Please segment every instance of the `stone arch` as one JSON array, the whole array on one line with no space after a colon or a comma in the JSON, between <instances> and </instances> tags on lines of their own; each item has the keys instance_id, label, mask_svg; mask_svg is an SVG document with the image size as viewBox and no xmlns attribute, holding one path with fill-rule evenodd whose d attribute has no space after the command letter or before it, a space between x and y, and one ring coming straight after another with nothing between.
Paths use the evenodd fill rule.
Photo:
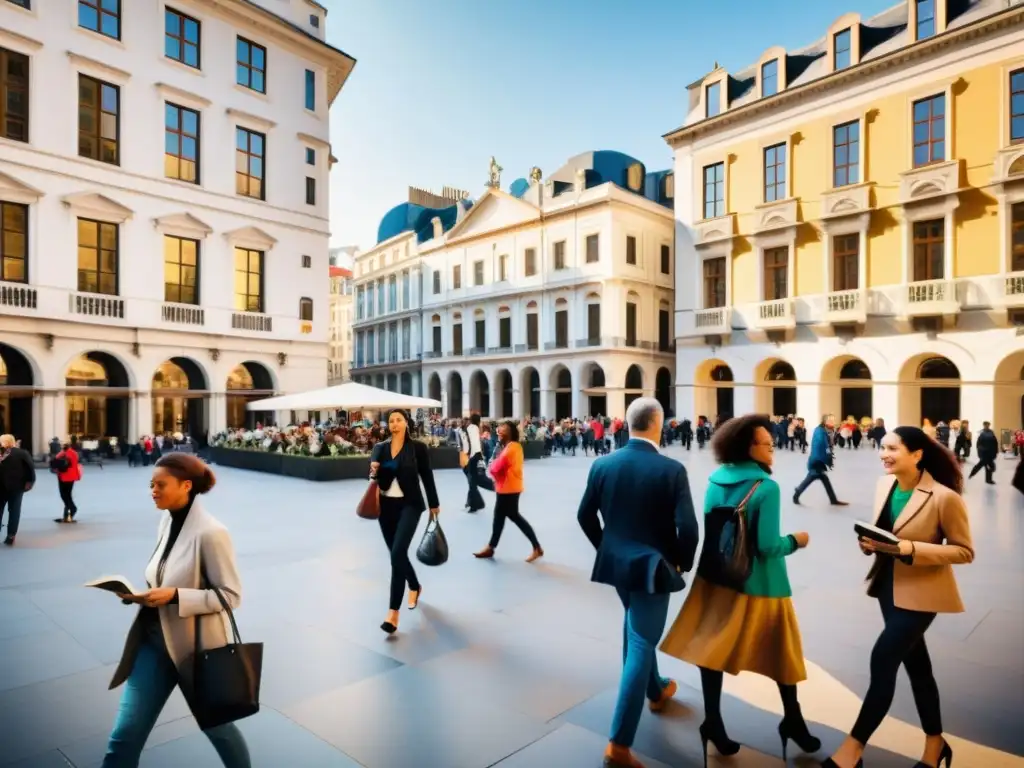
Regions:
<instances>
[{"instance_id":1,"label":"stone arch","mask_svg":"<svg viewBox=\"0 0 1024 768\"><path fill-rule=\"evenodd\" d=\"M486 374L482 369L477 369L470 375L469 384L469 407L471 412L478 413L483 417L490 417L490 401L489 382Z\"/></svg>"},{"instance_id":2,"label":"stone arch","mask_svg":"<svg viewBox=\"0 0 1024 768\"><path fill-rule=\"evenodd\" d=\"M704 416L715 424L735 416L735 393L734 388L735 376L731 367L724 360L712 358L702 362L695 370L694 379L695 392L694 403L696 412L692 414L681 414L682 418L694 419L699 416Z\"/></svg>"},{"instance_id":3,"label":"stone arch","mask_svg":"<svg viewBox=\"0 0 1024 768\"><path fill-rule=\"evenodd\" d=\"M464 415L463 402L463 381L460 373L456 371L452 371L449 375L448 388L448 413L449 417L460 418Z\"/></svg>"},{"instance_id":4,"label":"stone arch","mask_svg":"<svg viewBox=\"0 0 1024 768\"><path fill-rule=\"evenodd\" d=\"M623 406L626 410L632 402L643 395L646 382L643 368L637 364L631 364L626 371L624 379L624 400Z\"/></svg>"},{"instance_id":5,"label":"stone arch","mask_svg":"<svg viewBox=\"0 0 1024 768\"><path fill-rule=\"evenodd\" d=\"M584 361L579 368L577 377L583 393L586 397L585 403L587 414L574 414L578 416L606 416L608 412L608 390L606 373L599 363L592 361Z\"/></svg>"},{"instance_id":6,"label":"stone arch","mask_svg":"<svg viewBox=\"0 0 1024 768\"><path fill-rule=\"evenodd\" d=\"M910 358L901 365L899 376L899 421L901 425L921 426L926 418L933 424L961 418L961 368L946 355L924 352Z\"/></svg>"},{"instance_id":7,"label":"stone arch","mask_svg":"<svg viewBox=\"0 0 1024 768\"><path fill-rule=\"evenodd\" d=\"M258 361L249 360L242 362L233 368L227 378L226 388L227 424L228 428L243 428L252 429L258 424L264 425L273 424L276 420L273 412L250 411L246 408L249 402L272 396L275 392L276 384L273 372L269 367Z\"/></svg>"},{"instance_id":8,"label":"stone arch","mask_svg":"<svg viewBox=\"0 0 1024 768\"><path fill-rule=\"evenodd\" d=\"M152 415L152 433L156 434L180 432L196 438L207 435L209 428L209 379L205 370L199 362L190 357L174 356L162 362L153 373L151 385ZM145 425L138 425L144 430Z\"/></svg>"},{"instance_id":9,"label":"stone arch","mask_svg":"<svg viewBox=\"0 0 1024 768\"><path fill-rule=\"evenodd\" d=\"M547 411L544 416L548 418L563 419L572 416L572 392L573 384L571 372L566 365L559 363L550 368L549 376L550 398Z\"/></svg>"},{"instance_id":10,"label":"stone arch","mask_svg":"<svg viewBox=\"0 0 1024 768\"><path fill-rule=\"evenodd\" d=\"M797 415L796 374L792 364L781 358L774 357L763 360L754 367L754 398L755 410L760 413L783 416L790 415ZM817 415L808 418L805 414L805 418L817 419Z\"/></svg>"},{"instance_id":11,"label":"stone arch","mask_svg":"<svg viewBox=\"0 0 1024 768\"><path fill-rule=\"evenodd\" d=\"M674 416L673 401L674 390L671 371L666 367L663 366L658 368L655 377L655 397L661 404L665 414L666 420Z\"/></svg>"},{"instance_id":12,"label":"stone arch","mask_svg":"<svg viewBox=\"0 0 1024 768\"><path fill-rule=\"evenodd\" d=\"M440 377L436 371L430 374L428 381L428 398L440 402L442 399L442 389Z\"/></svg>"},{"instance_id":13,"label":"stone arch","mask_svg":"<svg viewBox=\"0 0 1024 768\"><path fill-rule=\"evenodd\" d=\"M850 417L859 423L864 417L874 418L873 387L873 374L867 363L855 355L840 355L829 360L823 365L820 376L820 404L822 413L834 416L837 422L843 421ZM818 418L804 414L805 418Z\"/></svg>"},{"instance_id":14,"label":"stone arch","mask_svg":"<svg viewBox=\"0 0 1024 768\"><path fill-rule=\"evenodd\" d=\"M511 373L508 369L502 368L494 372L493 379L492 416L498 418L519 418L514 411L514 381Z\"/></svg>"},{"instance_id":15,"label":"stone arch","mask_svg":"<svg viewBox=\"0 0 1024 768\"><path fill-rule=\"evenodd\" d=\"M98 438L115 437L124 442L128 440L130 424L129 397L132 390L130 369L114 354L104 351L91 351L75 356L66 366L64 374L67 434L80 440L85 437Z\"/></svg>"},{"instance_id":16,"label":"stone arch","mask_svg":"<svg viewBox=\"0 0 1024 768\"><path fill-rule=\"evenodd\" d=\"M22 448L31 453L43 450L43 445L34 446L34 429L36 424L34 395L36 387L42 384L41 378L32 359L28 355L17 348L5 343L0 343L0 434L11 433L20 441ZM44 441L49 438L45 435L40 435L39 440Z\"/></svg>"},{"instance_id":17,"label":"stone arch","mask_svg":"<svg viewBox=\"0 0 1024 768\"><path fill-rule=\"evenodd\" d=\"M522 394L522 405L523 415L530 417L540 417L542 408L540 374L534 366L527 366L520 371L520 390Z\"/></svg>"},{"instance_id":18,"label":"stone arch","mask_svg":"<svg viewBox=\"0 0 1024 768\"><path fill-rule=\"evenodd\" d=\"M994 407L992 416L993 428L998 436L1003 429L1015 431L1024 428L1024 348L1008 353L998 364L993 377L994 393Z\"/></svg>"}]
</instances>

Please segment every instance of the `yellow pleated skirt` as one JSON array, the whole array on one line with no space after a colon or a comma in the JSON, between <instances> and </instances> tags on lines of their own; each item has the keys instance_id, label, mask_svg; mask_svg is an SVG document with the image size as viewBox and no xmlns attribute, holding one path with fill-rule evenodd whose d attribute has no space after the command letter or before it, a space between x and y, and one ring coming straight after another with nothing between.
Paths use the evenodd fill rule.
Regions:
<instances>
[{"instance_id":1,"label":"yellow pleated skirt","mask_svg":"<svg viewBox=\"0 0 1024 768\"><path fill-rule=\"evenodd\" d=\"M758 673L783 684L797 684L807 678L798 623L791 599L749 596L708 582L697 576L694 580L683 607L660 646L661 652L694 665L735 675L742 671Z\"/></svg>"}]
</instances>

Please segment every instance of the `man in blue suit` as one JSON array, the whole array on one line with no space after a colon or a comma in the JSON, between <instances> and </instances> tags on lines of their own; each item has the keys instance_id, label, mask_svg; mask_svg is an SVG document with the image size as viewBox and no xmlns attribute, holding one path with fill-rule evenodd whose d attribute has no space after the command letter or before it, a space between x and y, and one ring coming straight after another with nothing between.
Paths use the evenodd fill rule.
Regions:
<instances>
[{"instance_id":1,"label":"man in blue suit","mask_svg":"<svg viewBox=\"0 0 1024 768\"><path fill-rule=\"evenodd\" d=\"M652 711L660 711L677 690L676 682L659 677L655 652L665 627L670 594L683 588L682 574L692 569L699 536L686 470L681 463L660 454L659 445L665 415L658 400L643 397L630 404L626 417L630 438L623 448L594 462L578 512L579 524L597 550L591 581L615 586L625 609L623 673L604 766L639 767L631 751L646 695Z\"/></svg>"},{"instance_id":2,"label":"man in blue suit","mask_svg":"<svg viewBox=\"0 0 1024 768\"><path fill-rule=\"evenodd\" d=\"M813 433L810 452L807 463L808 472L805 478L795 489L793 497L793 504L799 504L800 495L815 481L820 480L825 489L831 504L835 506L848 506L848 503L839 500L826 473L833 465L833 451L830 439L829 432L835 427L831 416L823 416Z\"/></svg>"}]
</instances>

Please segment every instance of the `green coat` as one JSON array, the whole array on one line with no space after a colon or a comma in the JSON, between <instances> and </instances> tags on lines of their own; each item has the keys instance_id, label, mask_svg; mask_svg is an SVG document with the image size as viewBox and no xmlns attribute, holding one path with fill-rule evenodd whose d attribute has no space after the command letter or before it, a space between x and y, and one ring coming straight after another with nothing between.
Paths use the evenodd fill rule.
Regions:
<instances>
[{"instance_id":1,"label":"green coat","mask_svg":"<svg viewBox=\"0 0 1024 768\"><path fill-rule=\"evenodd\" d=\"M757 550L751 575L744 585L743 593L752 596L783 598L792 596L785 558L797 549L795 539L780 534L780 487L756 462L722 465L711 475L705 498L705 515L717 505L737 506L757 479L763 481L747 504L748 519L757 522Z\"/></svg>"}]
</instances>

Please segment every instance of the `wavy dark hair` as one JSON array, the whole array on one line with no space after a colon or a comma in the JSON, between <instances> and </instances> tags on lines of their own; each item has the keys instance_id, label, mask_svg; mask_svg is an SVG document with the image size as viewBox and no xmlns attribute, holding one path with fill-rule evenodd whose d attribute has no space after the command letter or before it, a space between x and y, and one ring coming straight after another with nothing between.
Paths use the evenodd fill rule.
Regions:
<instances>
[{"instance_id":1,"label":"wavy dark hair","mask_svg":"<svg viewBox=\"0 0 1024 768\"><path fill-rule=\"evenodd\" d=\"M750 451L754 441L754 436L758 427L763 428L772 436L772 423L768 415L754 414L749 414L743 416L731 418L722 423L715 431L711 443L711 448L717 461L721 464L734 464L751 461Z\"/></svg>"},{"instance_id":2,"label":"wavy dark hair","mask_svg":"<svg viewBox=\"0 0 1024 768\"><path fill-rule=\"evenodd\" d=\"M508 430L510 443L520 441L520 433L518 425L516 421L512 419L505 419L498 423L504 425Z\"/></svg>"},{"instance_id":3,"label":"wavy dark hair","mask_svg":"<svg viewBox=\"0 0 1024 768\"><path fill-rule=\"evenodd\" d=\"M891 431L899 437L908 452L922 451L922 456L917 466L921 471L928 471L935 481L959 494L963 494L964 480L962 470L959 462L953 453L930 437L920 428L913 426L899 426Z\"/></svg>"}]
</instances>

